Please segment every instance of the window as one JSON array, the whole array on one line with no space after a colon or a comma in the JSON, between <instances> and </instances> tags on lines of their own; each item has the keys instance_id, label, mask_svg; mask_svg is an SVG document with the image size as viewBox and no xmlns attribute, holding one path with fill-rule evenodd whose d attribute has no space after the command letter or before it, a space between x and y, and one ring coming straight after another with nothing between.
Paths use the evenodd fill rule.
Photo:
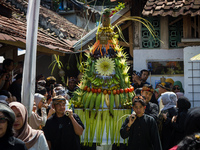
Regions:
<instances>
[{"instance_id":1,"label":"window","mask_svg":"<svg viewBox=\"0 0 200 150\"><path fill-rule=\"evenodd\" d=\"M148 61L147 66L148 64L148 70L152 72L150 73L153 75L169 75L184 74L184 68L183 61Z\"/></svg>"},{"instance_id":2,"label":"window","mask_svg":"<svg viewBox=\"0 0 200 150\"><path fill-rule=\"evenodd\" d=\"M183 19L181 19L178 21L175 20L178 18L170 17L169 18L169 48L178 48L178 42L181 42L181 38L183 37Z\"/></svg>"},{"instance_id":3,"label":"window","mask_svg":"<svg viewBox=\"0 0 200 150\"><path fill-rule=\"evenodd\" d=\"M160 39L160 18L158 17L150 17L146 18L143 19L146 19L151 23L155 30L155 33L158 38L158 39L155 39L153 37L150 33L148 29L142 24L142 30L141 28L142 32L141 34L142 36L142 48L146 49L155 48L160 48L160 42L161 41L157 40Z\"/></svg>"}]
</instances>

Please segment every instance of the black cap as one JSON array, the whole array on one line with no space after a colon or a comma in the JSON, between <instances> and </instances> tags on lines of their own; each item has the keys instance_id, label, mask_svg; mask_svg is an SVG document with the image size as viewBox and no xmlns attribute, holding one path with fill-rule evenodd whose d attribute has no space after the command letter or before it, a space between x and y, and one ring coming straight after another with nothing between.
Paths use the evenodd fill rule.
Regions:
<instances>
[{"instance_id":1,"label":"black cap","mask_svg":"<svg viewBox=\"0 0 200 150\"><path fill-rule=\"evenodd\" d=\"M10 118L9 118L12 124L14 123L15 119L15 114L11 108L4 103L1 103L0 101L0 112L6 113Z\"/></svg>"}]
</instances>

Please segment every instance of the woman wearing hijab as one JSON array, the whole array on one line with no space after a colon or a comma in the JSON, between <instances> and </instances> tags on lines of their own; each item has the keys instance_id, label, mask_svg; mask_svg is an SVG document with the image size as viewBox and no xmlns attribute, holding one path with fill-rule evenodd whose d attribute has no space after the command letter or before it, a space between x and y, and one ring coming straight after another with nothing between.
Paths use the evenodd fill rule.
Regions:
<instances>
[{"instance_id":1,"label":"woman wearing hijab","mask_svg":"<svg viewBox=\"0 0 200 150\"><path fill-rule=\"evenodd\" d=\"M173 85L173 92L175 93L179 92L184 93L184 88L183 90L182 83L179 81L175 81Z\"/></svg>"},{"instance_id":2,"label":"woman wearing hijab","mask_svg":"<svg viewBox=\"0 0 200 150\"><path fill-rule=\"evenodd\" d=\"M178 114L177 116L173 116L172 120L173 134L172 138L173 140L172 142L173 146L176 145L183 139L184 135L184 125L188 110L191 106L191 105L190 101L185 97L183 96L179 98L177 102Z\"/></svg>"},{"instance_id":3,"label":"woman wearing hijab","mask_svg":"<svg viewBox=\"0 0 200 150\"><path fill-rule=\"evenodd\" d=\"M172 147L171 143L172 129L173 129L171 125L172 123L171 124L172 117L177 115L177 111L176 107L177 97L175 93L173 92L166 92L162 94L161 95L162 102L164 106L158 118L158 124L160 135L162 145L163 149L163 150L167 150Z\"/></svg>"},{"instance_id":4,"label":"woman wearing hijab","mask_svg":"<svg viewBox=\"0 0 200 150\"><path fill-rule=\"evenodd\" d=\"M11 102L9 105L14 112L16 117L16 119L13 126L16 133L15 132L15 137L19 138L20 139L25 142L26 146L28 149L29 150L49 150L47 142L45 137L42 131L40 130L35 130L30 127L28 123L28 115L27 110L24 105L18 102Z\"/></svg>"},{"instance_id":5,"label":"woman wearing hijab","mask_svg":"<svg viewBox=\"0 0 200 150\"><path fill-rule=\"evenodd\" d=\"M0 103L0 149L5 150L27 150L27 149L24 142L19 139L16 138L12 135L14 135L12 127L15 120L15 115L11 108L5 103Z\"/></svg>"}]
</instances>

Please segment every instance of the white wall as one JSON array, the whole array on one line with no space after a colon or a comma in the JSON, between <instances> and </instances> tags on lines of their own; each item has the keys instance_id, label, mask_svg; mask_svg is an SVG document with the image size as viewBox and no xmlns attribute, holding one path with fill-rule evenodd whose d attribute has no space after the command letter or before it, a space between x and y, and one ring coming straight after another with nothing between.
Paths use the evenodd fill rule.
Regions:
<instances>
[{"instance_id":1,"label":"white wall","mask_svg":"<svg viewBox=\"0 0 200 150\"><path fill-rule=\"evenodd\" d=\"M179 61L183 60L183 49L164 50L160 49L151 49L147 50L141 49L135 49L133 52L134 57L133 58L133 69L137 71L139 71L143 69L147 69L147 61L150 60L162 60L169 61L167 60L175 61L179 60ZM183 84L184 87L184 77L182 76L165 75L164 77L167 78L171 78L175 81L180 80ZM150 82L150 78L151 78L151 83L155 89L155 80L161 80L159 79L163 76L156 75L152 75L151 77L148 78L147 82Z\"/></svg>"},{"instance_id":2,"label":"white wall","mask_svg":"<svg viewBox=\"0 0 200 150\"><path fill-rule=\"evenodd\" d=\"M193 69L197 69L192 71L192 64L188 62L191 62L190 59L191 58L196 55L200 53L200 46L193 46L195 47L190 47L184 48L183 53L184 51L184 77L185 87L184 85L185 92L185 96L191 101L192 107L200 106L200 65L200 61L195 61L199 63L193 63ZM198 100L199 102L193 102L193 100ZM195 92L194 95L190 92L194 91ZM191 85L192 83L197 85L193 86ZM196 77L192 79L192 74L193 72L193 77ZM198 91L199 93L197 93Z\"/></svg>"}]
</instances>

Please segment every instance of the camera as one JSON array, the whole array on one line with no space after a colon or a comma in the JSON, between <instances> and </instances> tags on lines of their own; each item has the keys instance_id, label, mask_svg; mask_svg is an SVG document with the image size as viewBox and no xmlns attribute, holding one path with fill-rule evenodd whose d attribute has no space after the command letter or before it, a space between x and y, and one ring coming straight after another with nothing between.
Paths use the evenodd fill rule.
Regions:
<instances>
[{"instance_id":1,"label":"camera","mask_svg":"<svg viewBox=\"0 0 200 150\"><path fill-rule=\"evenodd\" d=\"M42 103L46 103L46 98L44 98L46 97L42 98Z\"/></svg>"},{"instance_id":2,"label":"camera","mask_svg":"<svg viewBox=\"0 0 200 150\"><path fill-rule=\"evenodd\" d=\"M137 70L133 70L133 75L137 75L137 76L141 77L141 73L136 71Z\"/></svg>"},{"instance_id":3,"label":"camera","mask_svg":"<svg viewBox=\"0 0 200 150\"><path fill-rule=\"evenodd\" d=\"M66 116L70 116L68 115L71 113L67 112L65 114Z\"/></svg>"}]
</instances>

